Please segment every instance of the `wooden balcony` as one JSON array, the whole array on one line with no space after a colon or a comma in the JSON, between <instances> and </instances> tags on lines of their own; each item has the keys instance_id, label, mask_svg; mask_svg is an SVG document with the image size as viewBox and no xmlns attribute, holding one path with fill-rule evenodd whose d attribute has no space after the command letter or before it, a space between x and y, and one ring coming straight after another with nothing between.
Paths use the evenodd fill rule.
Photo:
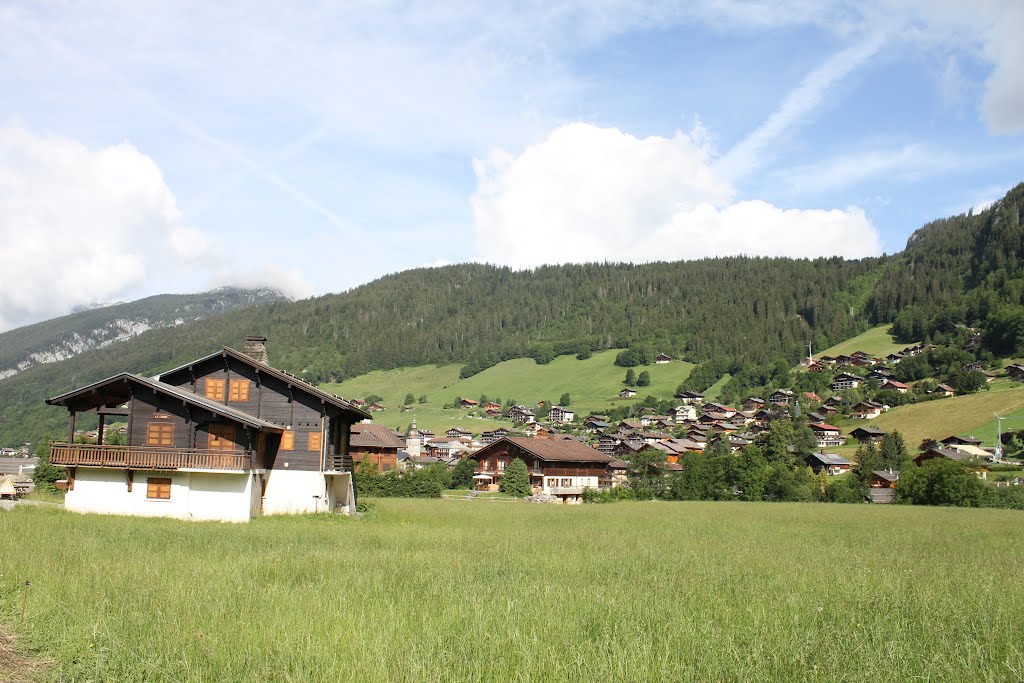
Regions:
<instances>
[{"instance_id":1,"label":"wooden balcony","mask_svg":"<svg viewBox=\"0 0 1024 683\"><path fill-rule=\"evenodd\" d=\"M353 457L349 454L329 454L325 457L324 464L324 472L353 472L354 468Z\"/></svg>"},{"instance_id":2,"label":"wooden balcony","mask_svg":"<svg viewBox=\"0 0 1024 683\"><path fill-rule=\"evenodd\" d=\"M197 469L231 471L245 471L251 469L252 453L245 451L222 451L202 449L179 449L160 447L53 443L51 447L50 460L53 465L100 467L132 469Z\"/></svg>"}]
</instances>

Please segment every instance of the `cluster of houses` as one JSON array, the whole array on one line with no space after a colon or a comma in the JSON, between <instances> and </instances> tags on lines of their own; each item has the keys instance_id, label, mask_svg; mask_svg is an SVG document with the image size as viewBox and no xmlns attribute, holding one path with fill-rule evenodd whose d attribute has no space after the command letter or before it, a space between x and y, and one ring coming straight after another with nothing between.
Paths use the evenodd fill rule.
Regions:
<instances>
[{"instance_id":1,"label":"cluster of houses","mask_svg":"<svg viewBox=\"0 0 1024 683\"><path fill-rule=\"evenodd\" d=\"M333 395L269 364L265 337L248 337L243 351L226 347L150 378L125 372L46 400L68 410L68 439L51 445L50 461L67 469L65 507L76 511L234 521L245 521L257 515L314 512L352 512L356 504L352 473L357 463L370 463L383 472L424 467L440 461L451 467L469 455L477 461L476 485L483 490L497 487L509 462L518 457L526 463L536 493L567 504L581 502L584 489L613 487L625 481L626 459L647 449L663 452L669 469L679 469L682 454L703 452L717 438L734 452L744 447L800 399L821 405L808 416L820 450L806 459L814 470L838 475L852 467L848 460L824 450L844 443L840 430L828 423L842 401L780 389L767 398L749 397L739 409L707 400L695 391L678 394L679 404L667 415L646 414L613 423L606 415L592 414L577 422L574 412L565 406L552 406L543 425L532 408L518 404L508 411L519 433L501 427L476 436L457 426L440 435L415 425L405 434L370 422L371 412L382 408ZM976 442L952 437L917 458L983 459L988 453ZM95 417L95 443L75 443L77 415ZM879 472L872 484L880 503L898 482L898 472ZM887 408L867 400L853 407L852 415L869 420ZM861 442L882 440L883 430L859 426L850 436ZM104 444L104 430L121 423L124 445ZM839 374L837 390L855 387L861 376ZM466 406L500 411L502 406L464 399ZM867 364L866 354L854 354L834 361ZM568 422L580 427L576 436L558 432ZM1012 365L1009 371L1024 379L1024 367ZM887 378L894 390L907 389ZM909 347L905 354L920 352L920 347Z\"/></svg>"}]
</instances>

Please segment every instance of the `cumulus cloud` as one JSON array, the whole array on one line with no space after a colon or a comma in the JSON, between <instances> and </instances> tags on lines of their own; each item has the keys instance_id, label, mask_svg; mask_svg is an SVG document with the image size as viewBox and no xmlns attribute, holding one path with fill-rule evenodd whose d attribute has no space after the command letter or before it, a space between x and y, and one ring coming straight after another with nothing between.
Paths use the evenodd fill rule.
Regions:
<instances>
[{"instance_id":1,"label":"cumulus cloud","mask_svg":"<svg viewBox=\"0 0 1024 683\"><path fill-rule=\"evenodd\" d=\"M735 189L714 172L710 150L682 131L671 138L657 137L637 138L614 128L602 128L583 122L562 126L518 156L495 150L486 160L476 160L477 190L471 200L475 218L477 258L484 261L521 267L563 262L676 260L735 254L806 257L837 255L861 257L882 252L878 232L860 209L784 210L762 201L733 201Z\"/></svg>"},{"instance_id":2,"label":"cumulus cloud","mask_svg":"<svg viewBox=\"0 0 1024 683\"><path fill-rule=\"evenodd\" d=\"M145 277L148 254L175 246L174 235L184 228L173 196L154 161L126 142L93 151L68 138L39 135L14 122L0 126L0 234L6 257L0 273L0 330L20 323L65 313L73 306L116 298Z\"/></svg>"}]
</instances>

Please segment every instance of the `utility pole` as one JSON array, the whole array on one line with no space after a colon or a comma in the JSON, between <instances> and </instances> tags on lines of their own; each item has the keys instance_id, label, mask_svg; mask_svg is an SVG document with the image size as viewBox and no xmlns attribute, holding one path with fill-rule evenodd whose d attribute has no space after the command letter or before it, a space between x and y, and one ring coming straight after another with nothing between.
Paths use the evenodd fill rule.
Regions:
<instances>
[{"instance_id":1,"label":"utility pole","mask_svg":"<svg viewBox=\"0 0 1024 683\"><path fill-rule=\"evenodd\" d=\"M1001 423L1004 418L995 413L993 413L997 420L997 441L994 453L996 459L1001 461L1003 453L1001 437Z\"/></svg>"}]
</instances>

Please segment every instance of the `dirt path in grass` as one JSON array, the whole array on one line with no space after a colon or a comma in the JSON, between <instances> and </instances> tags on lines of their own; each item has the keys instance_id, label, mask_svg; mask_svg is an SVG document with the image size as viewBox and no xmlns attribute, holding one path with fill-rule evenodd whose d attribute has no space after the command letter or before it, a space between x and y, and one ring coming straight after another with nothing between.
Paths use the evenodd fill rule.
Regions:
<instances>
[{"instance_id":1,"label":"dirt path in grass","mask_svg":"<svg viewBox=\"0 0 1024 683\"><path fill-rule=\"evenodd\" d=\"M40 674L44 668L43 662L27 658L18 654L16 646L16 639L0 626L0 683L30 683L38 680Z\"/></svg>"}]
</instances>

